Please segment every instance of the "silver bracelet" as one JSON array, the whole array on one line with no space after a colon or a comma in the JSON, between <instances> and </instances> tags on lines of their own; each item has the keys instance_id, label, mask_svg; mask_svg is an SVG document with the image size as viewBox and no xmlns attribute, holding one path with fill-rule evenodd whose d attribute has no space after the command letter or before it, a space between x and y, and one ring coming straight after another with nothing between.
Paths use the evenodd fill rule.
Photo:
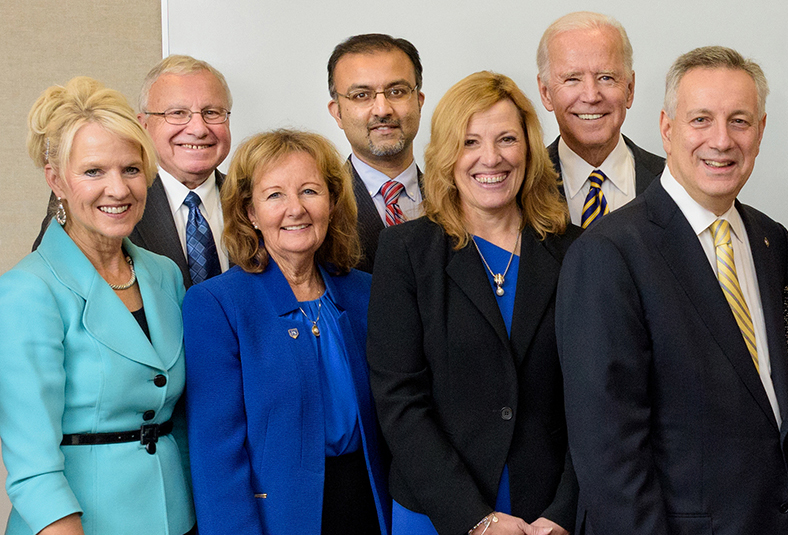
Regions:
<instances>
[{"instance_id":1,"label":"silver bracelet","mask_svg":"<svg viewBox=\"0 0 788 535\"><path fill-rule=\"evenodd\" d=\"M472 535L475 530L484 525L483 531L478 535L484 535L487 531L491 523L497 523L499 520L494 511L483 518L472 528L468 531L468 535Z\"/></svg>"}]
</instances>

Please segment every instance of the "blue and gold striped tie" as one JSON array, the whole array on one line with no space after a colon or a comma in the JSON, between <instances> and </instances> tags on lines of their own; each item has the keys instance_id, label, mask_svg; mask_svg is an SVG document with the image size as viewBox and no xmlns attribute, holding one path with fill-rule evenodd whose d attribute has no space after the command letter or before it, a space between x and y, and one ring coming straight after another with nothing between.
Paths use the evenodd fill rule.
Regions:
<instances>
[{"instance_id":1,"label":"blue and gold striped tie","mask_svg":"<svg viewBox=\"0 0 788 535\"><path fill-rule=\"evenodd\" d=\"M754 328L748 307L741 290L736 271L731 240L730 226L727 220L717 219L710 227L713 235L716 254L717 275L721 287L732 310L756 369L759 373L759 365Z\"/></svg>"},{"instance_id":2,"label":"blue and gold striped tie","mask_svg":"<svg viewBox=\"0 0 788 535\"><path fill-rule=\"evenodd\" d=\"M589 175L590 188L583 207L581 219L581 226L585 229L592 223L609 213L608 205L601 188L602 184L607 178L601 170L597 169Z\"/></svg>"}]
</instances>

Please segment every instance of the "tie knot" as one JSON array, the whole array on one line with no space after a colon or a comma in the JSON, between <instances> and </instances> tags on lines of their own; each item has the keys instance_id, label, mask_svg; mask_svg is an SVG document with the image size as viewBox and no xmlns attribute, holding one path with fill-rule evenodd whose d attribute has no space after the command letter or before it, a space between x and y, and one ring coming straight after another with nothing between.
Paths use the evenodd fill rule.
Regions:
<instances>
[{"instance_id":1,"label":"tie knot","mask_svg":"<svg viewBox=\"0 0 788 535\"><path fill-rule=\"evenodd\" d=\"M591 187L601 188L602 183L607 179L606 175L602 171L598 169L592 172L589 176L589 180L591 184Z\"/></svg>"},{"instance_id":2,"label":"tie knot","mask_svg":"<svg viewBox=\"0 0 788 535\"><path fill-rule=\"evenodd\" d=\"M398 197L404 189L404 184L394 180L390 180L385 182L381 188L381 193L387 205L397 201Z\"/></svg>"},{"instance_id":3,"label":"tie knot","mask_svg":"<svg viewBox=\"0 0 788 535\"><path fill-rule=\"evenodd\" d=\"M191 209L198 207L201 203L201 199L198 194L192 191L186 197L182 203Z\"/></svg>"},{"instance_id":4,"label":"tie knot","mask_svg":"<svg viewBox=\"0 0 788 535\"><path fill-rule=\"evenodd\" d=\"M710 226L714 239L715 247L731 243L730 228L729 221L722 219L717 219Z\"/></svg>"}]
</instances>

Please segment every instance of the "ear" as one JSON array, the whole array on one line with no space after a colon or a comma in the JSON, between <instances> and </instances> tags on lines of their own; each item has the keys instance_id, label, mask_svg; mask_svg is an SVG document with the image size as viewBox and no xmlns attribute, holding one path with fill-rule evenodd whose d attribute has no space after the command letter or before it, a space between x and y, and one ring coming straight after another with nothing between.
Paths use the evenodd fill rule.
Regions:
<instances>
[{"instance_id":1,"label":"ear","mask_svg":"<svg viewBox=\"0 0 788 535\"><path fill-rule=\"evenodd\" d=\"M765 113L763 117L760 121L759 120L760 124L759 145L762 140L763 135L764 133L766 122L766 115Z\"/></svg>"},{"instance_id":2,"label":"ear","mask_svg":"<svg viewBox=\"0 0 788 535\"><path fill-rule=\"evenodd\" d=\"M142 125L145 130L148 130L148 120L149 116L146 114L141 112L137 114L137 116L138 122Z\"/></svg>"},{"instance_id":3,"label":"ear","mask_svg":"<svg viewBox=\"0 0 788 535\"><path fill-rule=\"evenodd\" d=\"M660 131L663 143L663 148L666 154L669 155L671 154L671 146L672 124L673 120L668 117L664 109L660 112L660 118L659 122L660 126Z\"/></svg>"},{"instance_id":4,"label":"ear","mask_svg":"<svg viewBox=\"0 0 788 535\"><path fill-rule=\"evenodd\" d=\"M44 169L46 182L57 198L65 197L65 191L63 181L58 171L53 168L51 164L47 164Z\"/></svg>"},{"instance_id":5,"label":"ear","mask_svg":"<svg viewBox=\"0 0 788 535\"><path fill-rule=\"evenodd\" d=\"M425 99L423 92L419 91L418 94L419 111L422 107Z\"/></svg>"},{"instance_id":6,"label":"ear","mask_svg":"<svg viewBox=\"0 0 788 535\"><path fill-rule=\"evenodd\" d=\"M539 88L540 97L543 104L547 111L552 112L554 111L549 90L547 86L542 80L540 75L537 75L537 81Z\"/></svg>"},{"instance_id":7,"label":"ear","mask_svg":"<svg viewBox=\"0 0 788 535\"><path fill-rule=\"evenodd\" d=\"M247 208L247 215L250 220L251 221L253 226L257 224L256 217L255 209L253 204L250 204Z\"/></svg>"},{"instance_id":8,"label":"ear","mask_svg":"<svg viewBox=\"0 0 788 535\"><path fill-rule=\"evenodd\" d=\"M343 129L341 114L341 112L338 101L333 98L328 104L328 109L330 113L335 120L339 128Z\"/></svg>"},{"instance_id":9,"label":"ear","mask_svg":"<svg viewBox=\"0 0 788 535\"><path fill-rule=\"evenodd\" d=\"M627 83L628 96L626 104L626 109L630 109L633 103L634 98L635 80L635 72L633 71L631 76L631 80Z\"/></svg>"}]
</instances>

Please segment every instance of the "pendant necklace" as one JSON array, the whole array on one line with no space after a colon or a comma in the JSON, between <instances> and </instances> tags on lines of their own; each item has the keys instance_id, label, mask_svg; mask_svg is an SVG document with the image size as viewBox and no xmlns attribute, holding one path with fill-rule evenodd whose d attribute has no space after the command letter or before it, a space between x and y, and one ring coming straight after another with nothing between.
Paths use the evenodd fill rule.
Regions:
<instances>
[{"instance_id":1,"label":"pendant necklace","mask_svg":"<svg viewBox=\"0 0 788 535\"><path fill-rule=\"evenodd\" d=\"M320 337L320 332L319 327L316 325L320 318L320 311L322 304L321 302L318 302L318 312L317 316L315 320L311 320L302 307L299 306L299 309L308 321L312 323L311 332L316 337Z\"/></svg>"},{"instance_id":2,"label":"pendant necklace","mask_svg":"<svg viewBox=\"0 0 788 535\"><path fill-rule=\"evenodd\" d=\"M505 294L503 287L505 281L505 277L511 265L514 254L520 242L521 237L521 233L518 232L517 239L514 248L511 253L508 263L503 273L494 273L485 258L476 242L475 237L471 236L477 250L484 264L491 275L496 286L495 294L500 297Z\"/></svg>"},{"instance_id":3,"label":"pendant necklace","mask_svg":"<svg viewBox=\"0 0 788 535\"><path fill-rule=\"evenodd\" d=\"M123 284L115 285L117 284L108 283L110 287L114 290L125 290L133 286L136 281L136 275L134 267L133 262L130 256L126 256L125 259L130 268L131 273L131 277L127 283Z\"/></svg>"}]
</instances>

